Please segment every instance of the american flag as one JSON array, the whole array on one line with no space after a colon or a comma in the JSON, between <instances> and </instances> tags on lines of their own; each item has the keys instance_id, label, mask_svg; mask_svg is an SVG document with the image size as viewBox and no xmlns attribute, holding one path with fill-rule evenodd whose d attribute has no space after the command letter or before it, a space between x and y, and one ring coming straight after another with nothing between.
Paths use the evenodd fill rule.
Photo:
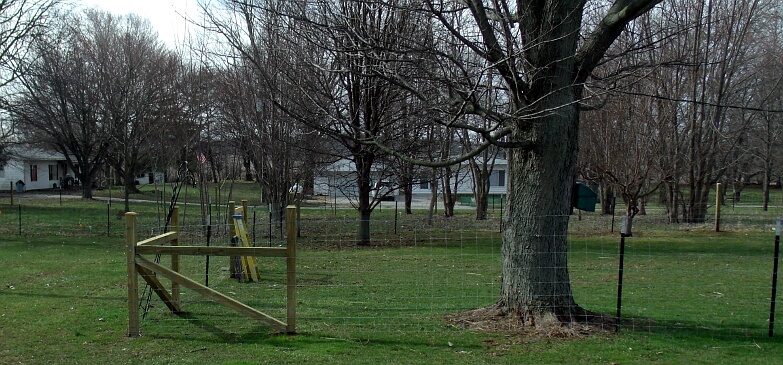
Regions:
<instances>
[{"instance_id":1,"label":"american flag","mask_svg":"<svg viewBox=\"0 0 783 365\"><path fill-rule=\"evenodd\" d=\"M201 152L199 152L197 158L200 163L200 164L204 164L206 161L206 156Z\"/></svg>"}]
</instances>

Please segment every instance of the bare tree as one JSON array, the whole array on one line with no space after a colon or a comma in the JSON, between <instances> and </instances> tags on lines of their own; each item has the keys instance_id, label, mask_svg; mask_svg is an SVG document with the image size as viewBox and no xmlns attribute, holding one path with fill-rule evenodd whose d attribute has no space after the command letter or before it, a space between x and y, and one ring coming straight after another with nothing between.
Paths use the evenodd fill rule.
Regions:
<instances>
[{"instance_id":1,"label":"bare tree","mask_svg":"<svg viewBox=\"0 0 783 365\"><path fill-rule=\"evenodd\" d=\"M33 39L44 32L46 24L49 20L49 16L61 0L5 0L0 3L0 88L4 87L24 73L24 64L29 51L28 47Z\"/></svg>"},{"instance_id":2,"label":"bare tree","mask_svg":"<svg viewBox=\"0 0 783 365\"><path fill-rule=\"evenodd\" d=\"M8 93L14 93L7 86L25 72L23 65L28 55L30 45L34 38L45 31L46 25L50 20L49 16L61 0L6 0L0 2L0 111L2 115L0 119L0 168L5 165L8 159L5 143L11 140L15 130L12 124L14 119L7 116Z\"/></svg>"},{"instance_id":3,"label":"bare tree","mask_svg":"<svg viewBox=\"0 0 783 365\"><path fill-rule=\"evenodd\" d=\"M445 66L440 78L451 102L439 108L445 114L455 115L474 114L491 121L487 127L479 127L454 120L444 121L446 125L468 129L483 137L483 143L463 158L469 158L492 144L509 150L508 206L503 233L501 293L496 307L501 313L518 317L526 325L545 325L548 317L567 322L589 319L590 314L579 306L573 298L567 266L567 241L568 217L578 146L579 106L585 101L584 84L608 48L628 23L653 7L659 1L615 1L603 9L600 21L580 38L584 1L550 1L514 2L501 1L425 2L425 11L437 20L443 35L442 41L464 45L485 63L478 70L492 70L503 87L495 87L505 95L494 103L476 97L476 91L484 87L488 72L474 72L478 68L433 54ZM461 74L449 74L447 70L462 70Z\"/></svg>"},{"instance_id":4,"label":"bare tree","mask_svg":"<svg viewBox=\"0 0 783 365\"><path fill-rule=\"evenodd\" d=\"M107 160L123 180L125 210L130 211L129 194L137 191L135 177L140 173L144 173L155 167L156 147L157 136L167 129L170 120L176 116L176 87L180 65L179 58L165 48L148 22L134 15L118 17L107 13L89 11L85 14L91 26L93 44L89 45L100 66L94 72L99 74L100 84L96 86L101 94L100 104L110 124L114 125L112 137L112 147Z\"/></svg>"},{"instance_id":5,"label":"bare tree","mask_svg":"<svg viewBox=\"0 0 783 365\"><path fill-rule=\"evenodd\" d=\"M268 91L282 98L271 100L271 104L291 118L333 141L332 145L341 149L332 153L349 156L355 169L356 200L355 205L360 215L360 223L356 241L363 245L370 244L370 215L378 204L375 171L387 169L391 161L384 159L384 152L366 142L369 137L379 138L391 145L397 131L390 133L390 127L403 117L402 102L406 97L397 86L382 77L368 72L377 65L376 56L399 57L383 49L398 48L398 42L408 42L418 24L410 19L412 13L402 8L375 6L366 2L314 2L305 6L298 2L256 1L223 1L226 10L244 20L244 27L239 34L232 15L222 19L214 9L206 9L212 29L217 29L236 49L239 53L255 66ZM259 40L259 36L270 31L260 28L270 16L279 18L274 23L286 28L287 34L281 35L276 43L267 48ZM272 73L263 65L267 54L281 49L289 51L285 57L276 60L282 65ZM288 17L280 14L295 14L306 9L307 17ZM380 48L369 48L364 46L368 42ZM288 102L282 102L284 95Z\"/></svg>"},{"instance_id":6,"label":"bare tree","mask_svg":"<svg viewBox=\"0 0 783 365\"><path fill-rule=\"evenodd\" d=\"M672 84L663 103L669 112L663 115L667 121L660 130L669 137L663 144L671 147L662 151L661 161L665 163L667 197L665 201L672 221L679 221L678 212L684 222L693 223L704 222L709 204L708 195L711 189L739 159L737 153L738 144L743 141L752 116L743 109L748 106L747 91L752 71L745 66L757 57L758 48L754 35L758 29L759 18L770 11L771 2L760 0L726 0L701 3L694 7L678 2L668 2L661 27L676 31L678 44L669 51L678 52L680 63L671 65L656 79ZM684 181L687 189L683 192L679 186Z\"/></svg>"},{"instance_id":7,"label":"bare tree","mask_svg":"<svg viewBox=\"0 0 783 365\"><path fill-rule=\"evenodd\" d=\"M582 142L580 150L579 172L582 178L600 185L603 214L610 213L614 208L614 195L619 195L626 207L626 227L630 233L633 216L644 212L644 199L656 191L663 182L663 174L657 161L657 154L663 138L656 118L663 117L656 99L650 97L655 91L655 84L650 80L660 66L665 63L657 53L659 49L667 47L666 38L652 23L660 15L657 10L643 15L636 23L628 25L630 31L621 35L609 50L607 60L594 71L593 90L605 88L604 103L597 109L583 111L580 136Z\"/></svg>"},{"instance_id":8,"label":"bare tree","mask_svg":"<svg viewBox=\"0 0 783 365\"><path fill-rule=\"evenodd\" d=\"M472 179L472 189L473 195L476 205L476 220L486 220L488 212L488 202L491 183L491 178L495 169L495 163L501 152L500 148L493 146L483 150L480 155L469 160L468 162ZM468 150L472 150L478 141L474 141L474 136L464 130L461 139L462 145Z\"/></svg>"},{"instance_id":9,"label":"bare tree","mask_svg":"<svg viewBox=\"0 0 783 365\"><path fill-rule=\"evenodd\" d=\"M94 53L88 51L91 37L89 20L74 14L61 18L57 32L36 38L30 64L26 66L28 71L20 78L21 90L16 96L11 107L13 118L24 127L19 128L25 140L44 143L63 154L82 185L82 198L91 198L93 181L109 153L115 126L111 122L106 110L102 109L102 93L96 86L105 83L95 66L99 64Z\"/></svg>"},{"instance_id":10,"label":"bare tree","mask_svg":"<svg viewBox=\"0 0 783 365\"><path fill-rule=\"evenodd\" d=\"M50 37L40 37L36 44L36 59L29 67L29 75L23 75L24 90L14 110L20 121L24 122L28 139L41 141L54 146L65 155L83 185L83 197L89 198L96 174L105 162L110 163L121 177L125 186L125 210L129 210L128 194L135 191L135 175L152 167L156 150L153 136L159 135L174 114L174 94L179 62L177 58L164 49L148 22L134 16L119 17L95 10L87 10L83 13L72 14L64 19L57 34Z\"/></svg>"},{"instance_id":11,"label":"bare tree","mask_svg":"<svg viewBox=\"0 0 783 365\"><path fill-rule=\"evenodd\" d=\"M783 35L781 14L776 12L766 23L769 27L766 31L757 35L762 41L760 45L763 55L757 59L754 76L752 81L753 86L749 88L752 100L762 107L752 112L755 116L748 137L748 154L752 156L753 162L749 162L753 172L758 172L761 176L763 194L762 209L767 212L770 202L770 189L774 177L778 175L778 184L780 180L782 162L777 152L783 145Z\"/></svg>"},{"instance_id":12,"label":"bare tree","mask_svg":"<svg viewBox=\"0 0 783 365\"><path fill-rule=\"evenodd\" d=\"M331 102L318 117L333 123L318 127L346 140L359 170L359 189L368 189L367 175L360 173L371 166L378 153L388 153L422 165L445 166L469 159L491 145L509 149L508 208L504 225L501 291L497 306L502 313L520 317L525 324L544 324L547 316L565 321L582 320L590 316L573 299L567 265L567 243L568 215L578 147L579 106L586 98L584 85L608 48L628 23L653 7L660 0L616 0L601 9L603 14L593 27L582 32L585 1L573 0L440 2L436 1L366 1L325 1L297 2L288 10L288 19L301 20L302 29L314 29L314 33L291 33L301 41L330 39L330 43L319 45L326 52L312 62L312 75L329 75L333 78L310 77L327 86L307 94L313 97L322 97ZM483 137L482 144L460 158L439 162L415 160L388 147L384 126L393 121L383 112L395 104L392 92L399 90L431 103L430 94L422 91L414 79L423 75L435 81L425 86L437 85L441 97L431 105L433 120L451 128L465 128ZM498 86L491 86L505 95L494 102L478 97L477 91L486 87L487 69L499 78ZM468 64L442 50L456 48L468 49L482 64ZM480 116L491 122L485 128L465 123L460 117L468 114ZM369 201L359 201L363 222L369 218ZM360 234L360 243L369 237L368 224ZM411 24L419 24L433 37L422 37L422 31Z\"/></svg>"}]
</instances>

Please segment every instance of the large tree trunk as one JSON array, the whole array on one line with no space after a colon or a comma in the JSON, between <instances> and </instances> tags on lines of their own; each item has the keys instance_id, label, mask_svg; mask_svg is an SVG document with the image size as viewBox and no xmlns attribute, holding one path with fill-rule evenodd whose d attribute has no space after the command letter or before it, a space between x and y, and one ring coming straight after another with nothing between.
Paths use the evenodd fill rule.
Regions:
<instances>
[{"instance_id":1,"label":"large tree trunk","mask_svg":"<svg viewBox=\"0 0 783 365\"><path fill-rule=\"evenodd\" d=\"M430 192L431 192L429 205L428 209L427 220L427 225L432 227L434 215L437 207L438 189L437 169L433 169L431 173L431 177Z\"/></svg>"},{"instance_id":2,"label":"large tree trunk","mask_svg":"<svg viewBox=\"0 0 783 365\"><path fill-rule=\"evenodd\" d=\"M578 113L575 106L567 106L534 125L532 133L536 141L536 148L532 150L517 149L510 152L509 167L508 205L503 232L501 294L498 304L503 313L519 315L527 325L540 325L547 315L553 315L562 321L571 321L585 313L576 303L572 294L567 261L569 213L578 143ZM557 105L570 105L566 99Z\"/></svg>"},{"instance_id":3,"label":"large tree trunk","mask_svg":"<svg viewBox=\"0 0 783 365\"><path fill-rule=\"evenodd\" d=\"M406 164L401 167L400 185L404 198L404 207L405 213L409 215L412 214L412 204L413 184L414 176L413 178L414 170L412 164Z\"/></svg>"},{"instance_id":4,"label":"large tree trunk","mask_svg":"<svg viewBox=\"0 0 783 365\"><path fill-rule=\"evenodd\" d=\"M484 159L480 164L473 159L470 163L470 167L474 182L473 187L473 194L476 204L476 220L486 220L488 211L488 199L490 187L490 181L491 169L487 167L488 162L487 161L490 157L485 153Z\"/></svg>"},{"instance_id":5,"label":"large tree trunk","mask_svg":"<svg viewBox=\"0 0 783 365\"><path fill-rule=\"evenodd\" d=\"M93 195L92 186L98 171L97 165L88 163L89 162L85 160L81 160L77 169L72 164L68 164L74 172L76 177L82 185L82 199L92 199Z\"/></svg>"},{"instance_id":6,"label":"large tree trunk","mask_svg":"<svg viewBox=\"0 0 783 365\"><path fill-rule=\"evenodd\" d=\"M486 220L488 212L488 204L489 188L478 188L475 195L476 203L476 220Z\"/></svg>"},{"instance_id":7,"label":"large tree trunk","mask_svg":"<svg viewBox=\"0 0 783 365\"><path fill-rule=\"evenodd\" d=\"M244 153L243 156L244 179L246 181L253 181L253 173L251 169L252 164L251 160L252 158L252 154L250 153Z\"/></svg>"},{"instance_id":8,"label":"large tree trunk","mask_svg":"<svg viewBox=\"0 0 783 365\"><path fill-rule=\"evenodd\" d=\"M481 180L481 185L475 187L475 193L473 198L476 199L476 221L487 220L487 211L489 208L489 183Z\"/></svg>"},{"instance_id":9,"label":"large tree trunk","mask_svg":"<svg viewBox=\"0 0 783 365\"><path fill-rule=\"evenodd\" d=\"M413 192L412 189L413 187L411 183L407 183L403 186L404 200L404 206L405 214L409 215L413 214L412 211L412 196Z\"/></svg>"},{"instance_id":10,"label":"large tree trunk","mask_svg":"<svg viewBox=\"0 0 783 365\"><path fill-rule=\"evenodd\" d=\"M92 187L92 179L87 178L89 179L80 179L82 183L82 198L87 199L91 199L93 198Z\"/></svg>"},{"instance_id":11,"label":"large tree trunk","mask_svg":"<svg viewBox=\"0 0 783 365\"><path fill-rule=\"evenodd\" d=\"M451 179L456 177L452 177L452 171L451 167L447 166L444 170L445 170L444 174L442 178L443 184L443 192L444 214L445 217L452 217L454 214L454 209L456 202L457 195L455 191L452 191L451 184Z\"/></svg>"},{"instance_id":12,"label":"large tree trunk","mask_svg":"<svg viewBox=\"0 0 783 365\"><path fill-rule=\"evenodd\" d=\"M359 226L357 234L357 245L371 245L371 239L370 222L371 214L373 209L371 196L372 190L371 179L372 181L371 170L374 157L365 154L363 155L357 155L355 161L357 173L358 199L358 204L357 209L360 216Z\"/></svg>"}]
</instances>

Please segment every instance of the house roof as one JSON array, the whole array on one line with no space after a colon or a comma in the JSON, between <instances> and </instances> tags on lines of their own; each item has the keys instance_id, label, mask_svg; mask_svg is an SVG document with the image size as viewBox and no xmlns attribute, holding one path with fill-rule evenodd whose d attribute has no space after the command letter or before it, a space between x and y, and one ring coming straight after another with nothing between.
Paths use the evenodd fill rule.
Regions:
<instances>
[{"instance_id":1,"label":"house roof","mask_svg":"<svg viewBox=\"0 0 783 365\"><path fill-rule=\"evenodd\" d=\"M63 154L43 148L30 146L13 146L9 148L12 159L25 160L50 161L62 161L66 159Z\"/></svg>"}]
</instances>

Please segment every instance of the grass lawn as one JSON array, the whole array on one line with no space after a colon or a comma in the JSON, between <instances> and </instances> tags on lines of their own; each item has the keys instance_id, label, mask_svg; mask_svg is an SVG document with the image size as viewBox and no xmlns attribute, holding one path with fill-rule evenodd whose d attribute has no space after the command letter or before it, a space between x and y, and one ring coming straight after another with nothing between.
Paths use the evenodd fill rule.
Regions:
<instances>
[{"instance_id":1,"label":"grass lawn","mask_svg":"<svg viewBox=\"0 0 783 365\"><path fill-rule=\"evenodd\" d=\"M187 316L169 315L154 295L139 338L127 338L127 296L122 222L111 216L105 202L66 201L62 207L54 200L24 203L23 236L16 233L16 216L3 206L0 227L0 364L74 364L78 363L211 364L393 364L783 364L783 329L779 325L776 338L767 337L771 266L771 238L767 231L713 233L697 227L672 229L640 224L639 233L627 240L622 313L626 319L619 334L609 333L580 338L530 338L470 331L450 326L444 317L457 312L492 304L497 297L500 253L496 226L483 229L470 222L470 212L451 221L438 220L440 229L422 230L423 212L397 222L397 234L392 228L393 212L378 212L373 232L381 244L372 248L351 247L351 211L304 210L298 262L298 335L278 335L184 289L183 300ZM604 220L597 223L587 216L583 222L574 220L569 261L576 300L589 309L614 314L616 298L618 236L610 233ZM260 260L261 281L241 284L227 277L225 259L213 258L209 264L210 286L276 317L285 314L283 263L273 259ZM141 211L142 238L153 234L158 221L157 205L137 203L133 209ZM183 260L183 272L200 281L208 269L204 258L188 257ZM258 224L258 241L277 246L279 237L266 240L266 224ZM201 243L205 238L194 231L188 239Z\"/></svg>"}]
</instances>

